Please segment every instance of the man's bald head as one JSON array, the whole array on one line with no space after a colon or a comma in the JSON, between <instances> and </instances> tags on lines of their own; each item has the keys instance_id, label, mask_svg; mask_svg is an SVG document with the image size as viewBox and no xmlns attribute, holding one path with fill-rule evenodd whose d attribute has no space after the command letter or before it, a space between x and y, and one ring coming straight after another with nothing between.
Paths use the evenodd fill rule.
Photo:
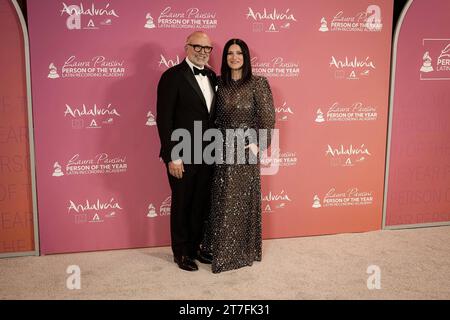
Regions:
<instances>
[{"instance_id":1,"label":"man's bald head","mask_svg":"<svg viewBox=\"0 0 450 320\"><path fill-rule=\"evenodd\" d=\"M210 43L209 46L211 46L211 41L209 37L205 32L201 31L195 31L188 36L186 40L186 44L188 44L192 41L200 40L201 39L206 40Z\"/></svg>"},{"instance_id":2,"label":"man's bald head","mask_svg":"<svg viewBox=\"0 0 450 320\"><path fill-rule=\"evenodd\" d=\"M201 31L195 31L188 36L186 40L185 49L188 59L195 65L202 68L209 62L210 52L205 52L205 49L201 49L199 53L194 50L194 46L199 47L197 46L204 47L212 47L212 43L210 38L205 32Z\"/></svg>"}]
</instances>

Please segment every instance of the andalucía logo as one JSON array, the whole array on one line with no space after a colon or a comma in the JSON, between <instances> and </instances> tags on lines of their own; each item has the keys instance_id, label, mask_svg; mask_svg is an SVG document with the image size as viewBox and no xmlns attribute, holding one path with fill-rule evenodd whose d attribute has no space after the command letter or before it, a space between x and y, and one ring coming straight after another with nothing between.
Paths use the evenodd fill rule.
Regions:
<instances>
[{"instance_id":1,"label":"andaluc\u00eda logo","mask_svg":"<svg viewBox=\"0 0 450 320\"><path fill-rule=\"evenodd\" d=\"M118 215L123 209L119 202L113 198L108 201L104 201L97 199L93 201L87 200L85 202L79 203L75 201L69 200L68 211L69 214L73 215L77 224L88 222L96 223L103 222L109 219L117 217Z\"/></svg>"},{"instance_id":2,"label":"andaluc\u00eda logo","mask_svg":"<svg viewBox=\"0 0 450 320\"><path fill-rule=\"evenodd\" d=\"M358 56L350 57L346 56L342 58L332 56L329 65L330 69L334 70L335 78L337 79L356 80L369 77L376 68L375 64L369 56L362 58L356 57Z\"/></svg>"},{"instance_id":3,"label":"andaluc\u00eda logo","mask_svg":"<svg viewBox=\"0 0 450 320\"><path fill-rule=\"evenodd\" d=\"M177 57L170 59L168 58L162 54L160 55L160 59L158 63L159 68L165 69L164 70L179 64L180 63L180 59L178 55L175 56Z\"/></svg>"},{"instance_id":4,"label":"andaluc\u00eda logo","mask_svg":"<svg viewBox=\"0 0 450 320\"><path fill-rule=\"evenodd\" d=\"M352 144L348 145L331 146L333 145L328 144L326 148L325 155L330 158L331 165L334 166L352 167L367 160L371 155L369 149L363 143L359 147Z\"/></svg>"},{"instance_id":5,"label":"andaluc\u00eda logo","mask_svg":"<svg viewBox=\"0 0 450 320\"><path fill-rule=\"evenodd\" d=\"M61 16L66 15L68 16L66 20L66 26L68 30L96 30L103 27L111 26L114 20L119 18L117 11L111 7L109 3L103 4L99 4L92 1L91 5L86 5L82 2L78 4L70 4L62 3L63 7L61 11Z\"/></svg>"},{"instance_id":6,"label":"andaluc\u00eda logo","mask_svg":"<svg viewBox=\"0 0 450 320\"><path fill-rule=\"evenodd\" d=\"M283 31L290 30L293 24L297 23L297 19L294 13L289 8L280 10L281 9L273 8L268 9L263 7L260 11L249 6L245 16L248 21L252 21L253 25L253 32L257 32L276 33Z\"/></svg>"},{"instance_id":7,"label":"andaluc\u00eda logo","mask_svg":"<svg viewBox=\"0 0 450 320\"><path fill-rule=\"evenodd\" d=\"M285 192L285 190L280 191L282 192L276 193L270 191L266 194L261 194L262 208L263 213L275 213L287 207L289 203L293 202L292 201L289 196L287 192Z\"/></svg>"},{"instance_id":8,"label":"andaluc\u00eda logo","mask_svg":"<svg viewBox=\"0 0 450 320\"><path fill-rule=\"evenodd\" d=\"M282 121L288 121L294 114L293 109L294 109L290 104L289 106L285 100L282 105L274 108L277 115L277 122Z\"/></svg>"},{"instance_id":9,"label":"andaluc\u00eda logo","mask_svg":"<svg viewBox=\"0 0 450 320\"><path fill-rule=\"evenodd\" d=\"M117 118L121 117L118 108L111 104L104 106L99 105L95 104L91 105L84 104L80 105L65 104L64 114L64 118L70 120L73 129L100 129L104 127L113 125L116 121Z\"/></svg>"}]
</instances>

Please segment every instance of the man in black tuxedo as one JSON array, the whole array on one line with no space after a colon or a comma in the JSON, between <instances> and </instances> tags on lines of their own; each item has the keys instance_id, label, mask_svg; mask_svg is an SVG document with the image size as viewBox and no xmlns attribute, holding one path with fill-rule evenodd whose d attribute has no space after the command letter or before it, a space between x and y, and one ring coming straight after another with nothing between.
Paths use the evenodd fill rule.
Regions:
<instances>
[{"instance_id":1,"label":"man in black tuxedo","mask_svg":"<svg viewBox=\"0 0 450 320\"><path fill-rule=\"evenodd\" d=\"M158 84L157 99L157 125L161 143L160 156L166 164L170 187L172 192L171 217L170 221L172 249L175 261L181 269L189 271L197 271L198 267L194 260L211 264L212 256L199 247L204 234L204 226L209 214L210 202L210 186L212 175L212 166L205 164L202 156L201 163L194 163L194 121L202 124L202 135L208 129L213 127L214 117L214 99L216 83L216 75L212 70L206 67L212 48L212 42L205 32L193 32L187 39L185 44L186 60L164 72ZM183 162L180 157L172 158L172 148L179 143L171 140L171 136L175 129L185 129L190 133L191 145L191 157ZM202 142L201 151L206 146Z\"/></svg>"}]
</instances>

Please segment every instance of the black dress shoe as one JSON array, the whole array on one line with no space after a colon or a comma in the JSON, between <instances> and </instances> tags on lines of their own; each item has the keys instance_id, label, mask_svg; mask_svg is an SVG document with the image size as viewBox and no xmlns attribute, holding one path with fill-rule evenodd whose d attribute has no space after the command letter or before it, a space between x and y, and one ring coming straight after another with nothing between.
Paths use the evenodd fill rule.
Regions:
<instances>
[{"instance_id":1,"label":"black dress shoe","mask_svg":"<svg viewBox=\"0 0 450 320\"><path fill-rule=\"evenodd\" d=\"M206 264L212 264L212 262L213 258L211 254L205 251L201 251L201 250L197 252L197 254L196 259L200 262Z\"/></svg>"},{"instance_id":2,"label":"black dress shoe","mask_svg":"<svg viewBox=\"0 0 450 320\"><path fill-rule=\"evenodd\" d=\"M181 269L188 271L197 271L198 269L198 267L194 260L193 260L188 256L180 256L178 257L174 257L174 262L177 263L178 267Z\"/></svg>"}]
</instances>

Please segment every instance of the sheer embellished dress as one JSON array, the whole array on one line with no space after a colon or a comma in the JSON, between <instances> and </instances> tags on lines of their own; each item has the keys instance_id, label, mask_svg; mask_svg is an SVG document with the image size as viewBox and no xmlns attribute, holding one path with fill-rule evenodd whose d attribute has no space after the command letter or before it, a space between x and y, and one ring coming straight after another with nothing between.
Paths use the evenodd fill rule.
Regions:
<instances>
[{"instance_id":1,"label":"sheer embellished dress","mask_svg":"<svg viewBox=\"0 0 450 320\"><path fill-rule=\"evenodd\" d=\"M205 238L203 245L206 249L211 251L213 257L212 272L216 273L252 265L254 261L261 261L262 247L260 160L248 148L244 148L245 153L240 152L238 146L240 142L246 145L255 142L263 150L270 142L270 129L274 129L275 119L275 113L271 90L266 78L254 76L244 84L242 80L234 81L227 87L219 78L216 105L216 127L222 132L224 149L222 155L223 163L215 163L212 185L211 208L210 218L207 223ZM240 129L233 132L257 132L256 136L251 134L246 137L238 134L236 139L227 139L227 129ZM263 139L260 129L267 129L267 144L260 143ZM234 148L230 148L230 144L234 144Z\"/></svg>"}]
</instances>

